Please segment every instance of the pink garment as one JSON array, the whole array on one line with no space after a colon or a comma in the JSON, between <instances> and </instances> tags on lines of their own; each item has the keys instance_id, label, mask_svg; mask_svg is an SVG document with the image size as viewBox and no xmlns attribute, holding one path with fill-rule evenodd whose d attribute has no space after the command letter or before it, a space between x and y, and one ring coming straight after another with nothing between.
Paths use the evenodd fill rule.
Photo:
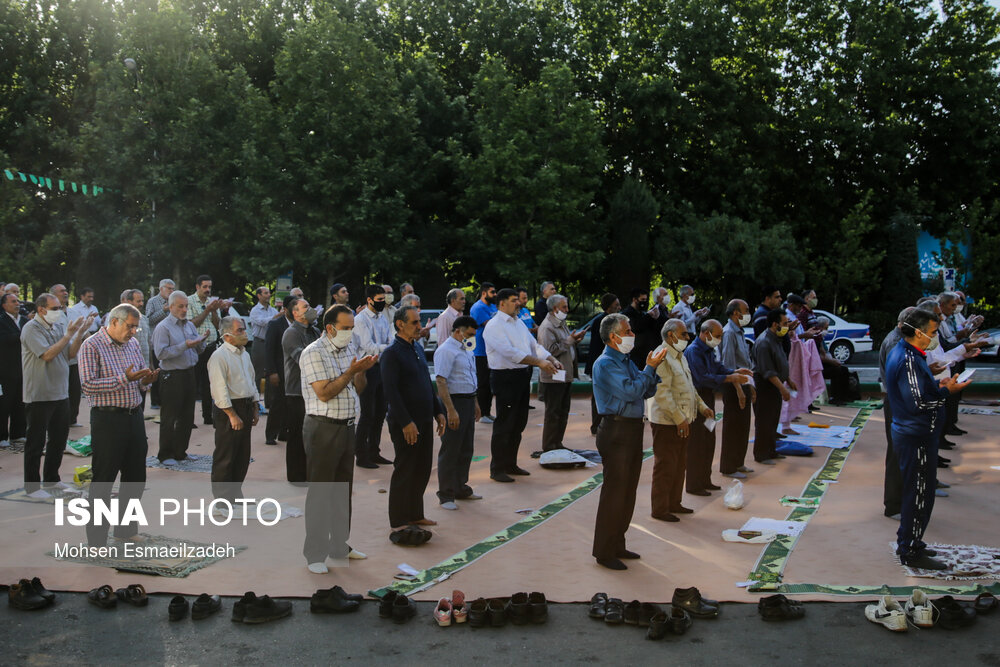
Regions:
<instances>
[{"instance_id":1,"label":"pink garment","mask_svg":"<svg viewBox=\"0 0 1000 667\"><path fill-rule=\"evenodd\" d=\"M789 401L782 403L780 423L787 424L798 415L807 412L809 405L822 394L825 388L825 383L822 373L823 369L822 362L815 344L814 340L803 340L792 337L789 358L789 377L796 385L799 393Z\"/></svg>"}]
</instances>

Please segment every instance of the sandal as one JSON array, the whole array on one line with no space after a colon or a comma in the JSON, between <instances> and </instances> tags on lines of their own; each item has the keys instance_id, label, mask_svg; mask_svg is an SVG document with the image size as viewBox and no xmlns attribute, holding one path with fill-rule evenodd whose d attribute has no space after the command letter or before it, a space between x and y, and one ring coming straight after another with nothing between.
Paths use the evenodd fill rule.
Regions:
<instances>
[{"instance_id":1,"label":"sandal","mask_svg":"<svg viewBox=\"0 0 1000 667\"><path fill-rule=\"evenodd\" d=\"M608 599L607 593L599 592L592 597L588 615L592 618L601 619L605 618Z\"/></svg>"},{"instance_id":2,"label":"sandal","mask_svg":"<svg viewBox=\"0 0 1000 667\"><path fill-rule=\"evenodd\" d=\"M110 585L103 585L98 588L92 589L88 594L88 600L93 604L102 608L110 609L116 607L118 599L115 595L114 591Z\"/></svg>"},{"instance_id":3,"label":"sandal","mask_svg":"<svg viewBox=\"0 0 1000 667\"><path fill-rule=\"evenodd\" d=\"M978 614L988 614L992 612L1000 606L1000 602L991 592L983 592L976 597L974 603L974 608Z\"/></svg>"},{"instance_id":4,"label":"sandal","mask_svg":"<svg viewBox=\"0 0 1000 667\"><path fill-rule=\"evenodd\" d=\"M118 599L138 607L146 606L149 600L143 586L139 584L135 584L115 590L115 594Z\"/></svg>"}]
</instances>

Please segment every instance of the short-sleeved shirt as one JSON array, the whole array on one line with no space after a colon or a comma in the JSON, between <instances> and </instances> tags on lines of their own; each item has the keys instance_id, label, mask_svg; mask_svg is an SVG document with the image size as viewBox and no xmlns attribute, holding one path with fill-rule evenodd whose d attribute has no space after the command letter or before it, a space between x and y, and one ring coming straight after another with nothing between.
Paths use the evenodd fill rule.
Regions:
<instances>
[{"instance_id":1,"label":"short-sleeved shirt","mask_svg":"<svg viewBox=\"0 0 1000 667\"><path fill-rule=\"evenodd\" d=\"M69 373L69 352L72 342L67 343L62 352L49 361L42 360L40 356L61 339L65 331L61 323L50 325L42 323L37 315L24 325L21 334L23 377L23 403L30 403L68 399Z\"/></svg>"},{"instance_id":2,"label":"short-sleeved shirt","mask_svg":"<svg viewBox=\"0 0 1000 667\"><path fill-rule=\"evenodd\" d=\"M474 352L474 356L479 357L483 357L487 356L486 347L483 336L486 322L489 322L498 311L497 305L483 303L480 299L470 308L470 315L477 322L476 341L476 347Z\"/></svg>"},{"instance_id":3,"label":"short-sleeved shirt","mask_svg":"<svg viewBox=\"0 0 1000 667\"><path fill-rule=\"evenodd\" d=\"M518 314L518 319L520 319L530 331L537 326L533 318L530 310L526 307L522 307Z\"/></svg>"},{"instance_id":4,"label":"short-sleeved shirt","mask_svg":"<svg viewBox=\"0 0 1000 667\"><path fill-rule=\"evenodd\" d=\"M439 344L434 355L434 364L435 376L446 380L450 394L471 394L477 391L477 379L474 354L465 348L465 346L453 337L449 337Z\"/></svg>"},{"instance_id":5,"label":"short-sleeved shirt","mask_svg":"<svg viewBox=\"0 0 1000 667\"><path fill-rule=\"evenodd\" d=\"M206 346L212 346L218 339L218 333L212 321L212 315L210 314L196 327L199 335L202 335L208 332L208 336L206 340ZM189 321L192 321L201 315L208 303L202 303L198 295L193 293L188 300L188 308L187 317Z\"/></svg>"},{"instance_id":6,"label":"short-sleeved shirt","mask_svg":"<svg viewBox=\"0 0 1000 667\"><path fill-rule=\"evenodd\" d=\"M303 350L299 358L302 390L306 414L336 419L350 419L355 417L357 393L352 381L334 397L327 401L320 400L312 386L314 382L333 380L342 375L350 368L352 359L361 356L355 338L344 348L338 349L328 335L323 335Z\"/></svg>"}]
</instances>

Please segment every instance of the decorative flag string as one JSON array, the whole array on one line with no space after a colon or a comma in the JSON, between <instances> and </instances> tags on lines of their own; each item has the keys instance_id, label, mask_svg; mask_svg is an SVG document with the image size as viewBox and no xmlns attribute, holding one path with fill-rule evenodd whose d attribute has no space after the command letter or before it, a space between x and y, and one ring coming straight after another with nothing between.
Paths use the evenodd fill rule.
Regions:
<instances>
[{"instance_id":1,"label":"decorative flag string","mask_svg":"<svg viewBox=\"0 0 1000 667\"><path fill-rule=\"evenodd\" d=\"M80 193L84 195L95 196L116 190L95 185L80 184L76 182L39 176L22 172L14 168L5 168L4 173L8 181L19 180L24 183L30 183L42 188L64 192Z\"/></svg>"}]
</instances>

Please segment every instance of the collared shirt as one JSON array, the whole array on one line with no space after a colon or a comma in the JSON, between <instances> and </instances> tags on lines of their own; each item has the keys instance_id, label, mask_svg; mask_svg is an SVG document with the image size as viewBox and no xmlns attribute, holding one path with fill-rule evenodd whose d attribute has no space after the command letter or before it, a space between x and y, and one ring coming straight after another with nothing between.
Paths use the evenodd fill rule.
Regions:
<instances>
[{"instance_id":1,"label":"collared shirt","mask_svg":"<svg viewBox=\"0 0 1000 667\"><path fill-rule=\"evenodd\" d=\"M99 330L101 323L98 310L94 305L87 306L82 302L78 302L66 309L67 318L66 325L79 318L85 318L93 313L95 317L88 329L85 330L84 335L92 335ZM69 365L77 365L78 361L76 357L69 358Z\"/></svg>"},{"instance_id":2,"label":"collared shirt","mask_svg":"<svg viewBox=\"0 0 1000 667\"><path fill-rule=\"evenodd\" d=\"M439 347L452 333L452 327L457 318L462 316L462 312L449 305L447 309L438 316L436 324L436 340Z\"/></svg>"},{"instance_id":3,"label":"collared shirt","mask_svg":"<svg viewBox=\"0 0 1000 667\"><path fill-rule=\"evenodd\" d=\"M419 425L432 421L435 415L444 413L443 407L435 392L427 369L426 358L421 348L404 340L397 335L393 344L385 350L380 363L380 370L388 408L387 417L389 422L404 427L411 423Z\"/></svg>"},{"instance_id":4,"label":"collared shirt","mask_svg":"<svg viewBox=\"0 0 1000 667\"><path fill-rule=\"evenodd\" d=\"M529 355L545 360L550 356L547 350L536 342L527 329L518 319L499 311L484 327L483 340L485 344L489 368L495 370L525 369L529 366L520 361Z\"/></svg>"},{"instance_id":5,"label":"collared shirt","mask_svg":"<svg viewBox=\"0 0 1000 667\"><path fill-rule=\"evenodd\" d=\"M818 318L812 310L807 305L803 305L797 317L804 331L812 328L818 326Z\"/></svg>"},{"instance_id":6,"label":"collared shirt","mask_svg":"<svg viewBox=\"0 0 1000 667\"><path fill-rule=\"evenodd\" d=\"M367 305L355 318L355 337L358 343L359 352L360 356L374 356L381 355L389 346L392 342L391 323L385 312L381 313L373 312Z\"/></svg>"},{"instance_id":7,"label":"collared shirt","mask_svg":"<svg viewBox=\"0 0 1000 667\"><path fill-rule=\"evenodd\" d=\"M484 303L480 299L470 308L470 316L474 318L477 324L476 339L477 344L474 353L475 357L487 357L486 346L484 340L484 333L485 325L499 312L496 305Z\"/></svg>"},{"instance_id":8,"label":"collared shirt","mask_svg":"<svg viewBox=\"0 0 1000 667\"><path fill-rule=\"evenodd\" d=\"M260 400L255 380L255 373L250 356L245 349L237 347L228 342L223 342L210 356L207 367L211 393L215 405L220 409L231 408L232 400L250 398L256 401Z\"/></svg>"},{"instance_id":9,"label":"collared shirt","mask_svg":"<svg viewBox=\"0 0 1000 667\"><path fill-rule=\"evenodd\" d=\"M146 305L146 315L149 320L150 326L154 328L169 315L169 310L165 310L163 306L167 305L167 300L158 293L150 298Z\"/></svg>"},{"instance_id":10,"label":"collared shirt","mask_svg":"<svg viewBox=\"0 0 1000 667\"><path fill-rule=\"evenodd\" d=\"M355 337L343 349L338 349L328 335L321 335L317 340L309 344L302 352L299 358L299 363L306 414L336 419L350 419L355 417L356 411L357 392L352 381L336 395L327 401L320 400L312 386L313 383L328 380L334 380L345 373L350 367L352 359L361 357Z\"/></svg>"},{"instance_id":11,"label":"collared shirt","mask_svg":"<svg viewBox=\"0 0 1000 667\"><path fill-rule=\"evenodd\" d=\"M133 337L139 342L141 353L147 367L150 367L150 359L149 355L150 349L150 340L151 330L149 324L148 318L140 312L140 320L136 331ZM110 325L110 311L103 317L103 326L106 327Z\"/></svg>"},{"instance_id":12,"label":"collared shirt","mask_svg":"<svg viewBox=\"0 0 1000 667\"><path fill-rule=\"evenodd\" d=\"M576 341L572 338L565 320L559 320L551 310L538 328L538 340L540 345L565 368L565 376L564 383L572 383L575 375L577 355L576 346ZM539 381L547 383L555 382L549 373L540 370Z\"/></svg>"},{"instance_id":13,"label":"collared shirt","mask_svg":"<svg viewBox=\"0 0 1000 667\"><path fill-rule=\"evenodd\" d=\"M450 394L467 394L476 392L478 387L475 365L475 358L472 352L466 349L464 345L452 336L448 336L444 341L439 344L434 354L434 363L435 375L446 380Z\"/></svg>"},{"instance_id":14,"label":"collared shirt","mask_svg":"<svg viewBox=\"0 0 1000 667\"><path fill-rule=\"evenodd\" d=\"M166 317L153 331L153 350L159 362L159 367L165 371L181 370L191 368L197 364L199 355L206 347L204 340L192 348L187 346L186 341L196 339L200 336L195 326L188 320L180 320L171 314Z\"/></svg>"},{"instance_id":15,"label":"collared shirt","mask_svg":"<svg viewBox=\"0 0 1000 667\"><path fill-rule=\"evenodd\" d=\"M124 344L120 344L109 335L106 327L102 327L98 333L85 340L81 345L78 355L81 391L88 399L92 407L105 407L134 408L142 403L139 380L129 381L125 372L131 365L133 373L148 367L142 357L139 342L133 337Z\"/></svg>"},{"instance_id":16,"label":"collared shirt","mask_svg":"<svg viewBox=\"0 0 1000 667\"><path fill-rule=\"evenodd\" d=\"M646 401L646 414L649 421L659 424L678 425L686 421L690 423L696 419L699 411L707 407L697 392L686 355L679 352L672 346L662 343L655 351L656 353L665 348L667 352L664 359L656 369L656 374L660 380L653 397Z\"/></svg>"},{"instance_id":17,"label":"collared shirt","mask_svg":"<svg viewBox=\"0 0 1000 667\"><path fill-rule=\"evenodd\" d=\"M69 350L72 344L72 337L61 352L49 361L42 360L40 356L61 339L65 331L61 323L50 325L42 322L37 314L25 324L21 331L22 364L23 368L23 403L61 400L68 398L69 374Z\"/></svg>"},{"instance_id":18,"label":"collared shirt","mask_svg":"<svg viewBox=\"0 0 1000 667\"><path fill-rule=\"evenodd\" d=\"M786 309L786 314L789 321L789 331L801 335L805 330L801 321L799 320L797 315L793 313L790 309Z\"/></svg>"},{"instance_id":19,"label":"collared shirt","mask_svg":"<svg viewBox=\"0 0 1000 667\"><path fill-rule=\"evenodd\" d=\"M215 326L212 321L212 314L208 314L199 326L197 326L197 331L199 335L208 334L205 345L210 346L218 340L218 333ZM207 301L203 303L197 293L190 295L188 302L188 307L187 316L189 321L192 321L202 314L208 304Z\"/></svg>"},{"instance_id":20,"label":"collared shirt","mask_svg":"<svg viewBox=\"0 0 1000 667\"><path fill-rule=\"evenodd\" d=\"M303 396L303 389L301 378L299 362L302 351L310 344L319 338L319 332L313 327L294 320L283 334L281 343L282 347L284 364L284 389L286 395L295 396Z\"/></svg>"},{"instance_id":21,"label":"collared shirt","mask_svg":"<svg viewBox=\"0 0 1000 667\"><path fill-rule=\"evenodd\" d=\"M632 418L642 418L644 411L644 401L655 394L659 378L653 368L646 366L641 372L628 356L607 345L599 358L593 364L593 392L598 415L615 415Z\"/></svg>"},{"instance_id":22,"label":"collared shirt","mask_svg":"<svg viewBox=\"0 0 1000 667\"><path fill-rule=\"evenodd\" d=\"M939 324L938 334L942 342L946 341L953 344L957 343L957 339L956 332L951 321L951 318L943 318Z\"/></svg>"},{"instance_id":23,"label":"collared shirt","mask_svg":"<svg viewBox=\"0 0 1000 667\"><path fill-rule=\"evenodd\" d=\"M759 304L753 315L751 324L754 331L755 340L763 335L763 333L768 327L766 319L769 312L770 312L763 304Z\"/></svg>"},{"instance_id":24,"label":"collared shirt","mask_svg":"<svg viewBox=\"0 0 1000 667\"><path fill-rule=\"evenodd\" d=\"M697 319L691 306L685 302L681 301L673 307L671 313L683 321L689 333L696 336Z\"/></svg>"},{"instance_id":25,"label":"collared shirt","mask_svg":"<svg viewBox=\"0 0 1000 667\"><path fill-rule=\"evenodd\" d=\"M763 334L756 340L752 350L755 374L761 376L764 380L768 380L776 375L783 383L789 379L789 367L788 360L778 336L770 329L766 329Z\"/></svg>"},{"instance_id":26,"label":"collared shirt","mask_svg":"<svg viewBox=\"0 0 1000 667\"><path fill-rule=\"evenodd\" d=\"M727 369L716 357L715 350L707 345L703 339L697 337L685 350L684 355L688 363L696 389L708 389L714 391L720 390L725 381L727 376L733 373L735 369Z\"/></svg>"},{"instance_id":27,"label":"collared shirt","mask_svg":"<svg viewBox=\"0 0 1000 667\"><path fill-rule=\"evenodd\" d=\"M249 316L252 339L265 339L267 326L271 320L277 316L279 311L269 304L265 306L259 303L252 308Z\"/></svg>"},{"instance_id":28,"label":"collared shirt","mask_svg":"<svg viewBox=\"0 0 1000 667\"><path fill-rule=\"evenodd\" d=\"M742 328L732 320L729 320L723 329L723 341L721 345L721 360L724 365L731 368L741 368L752 369L749 347Z\"/></svg>"}]
</instances>

